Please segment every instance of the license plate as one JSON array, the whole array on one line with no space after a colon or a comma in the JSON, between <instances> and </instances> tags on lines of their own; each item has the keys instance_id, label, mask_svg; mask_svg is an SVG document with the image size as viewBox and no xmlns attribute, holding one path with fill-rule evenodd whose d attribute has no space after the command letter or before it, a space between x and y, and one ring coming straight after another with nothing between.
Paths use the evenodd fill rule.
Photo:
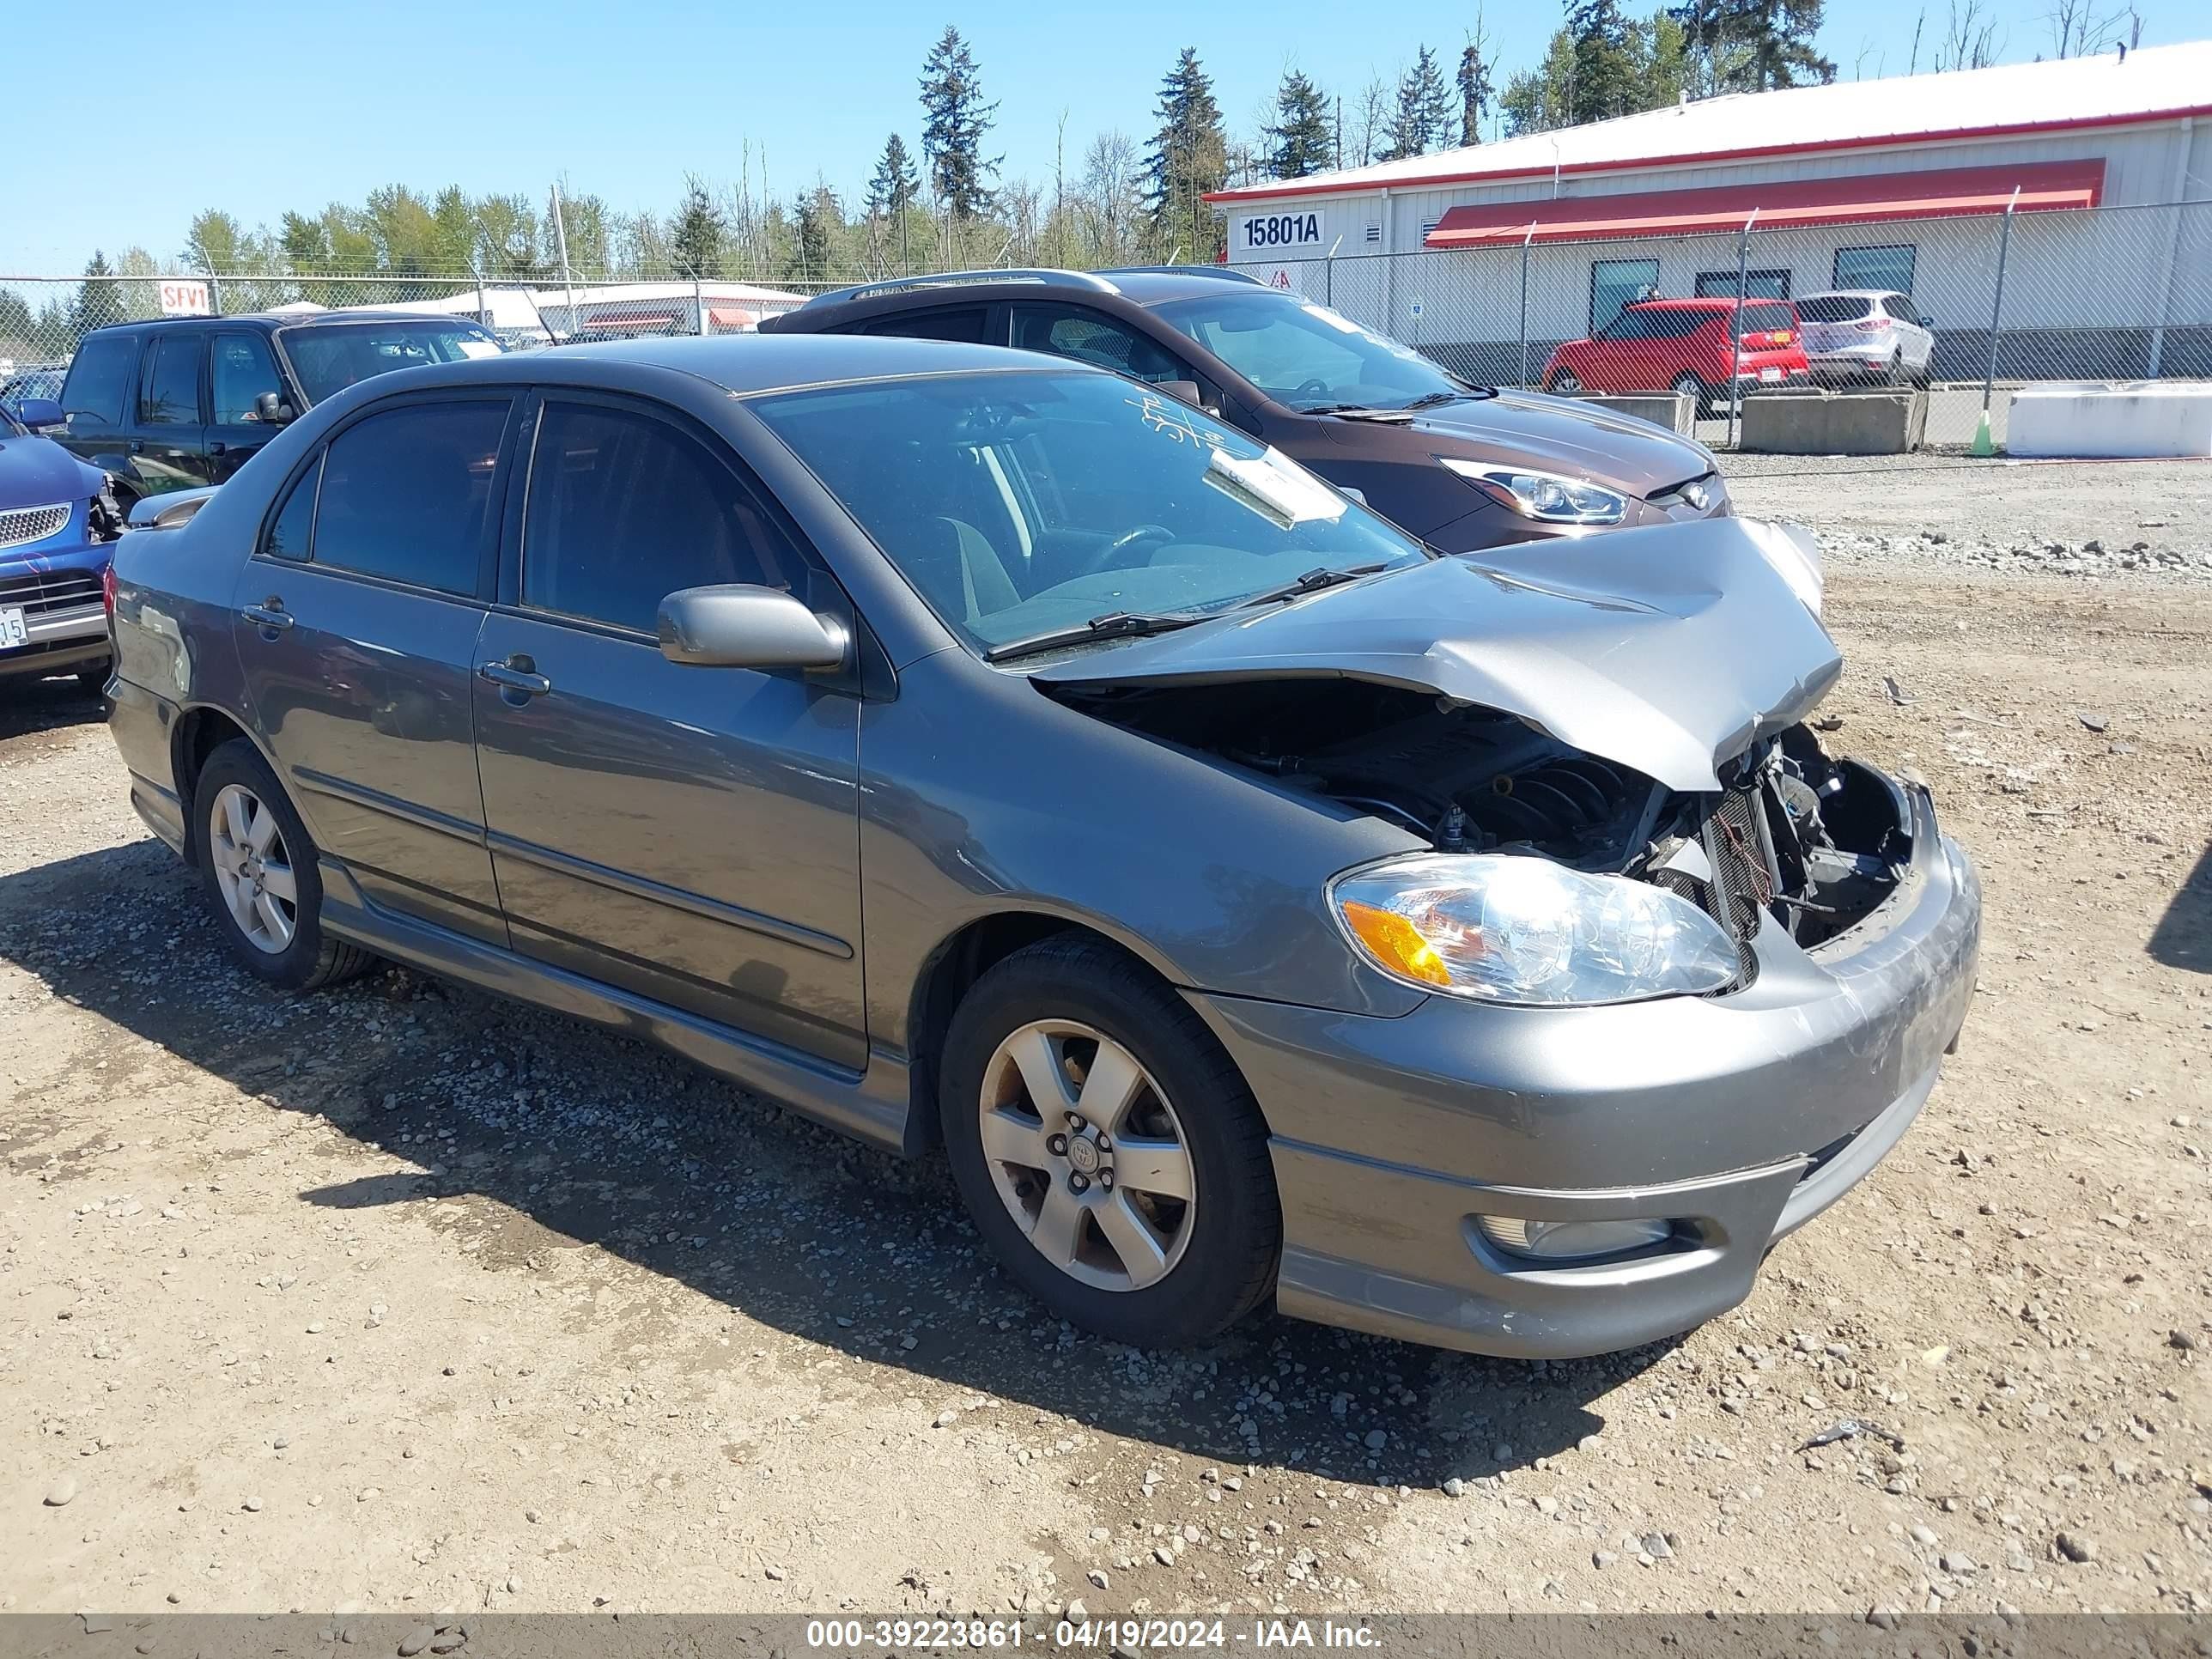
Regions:
<instances>
[{"instance_id":1,"label":"license plate","mask_svg":"<svg viewBox=\"0 0 2212 1659\"><path fill-rule=\"evenodd\" d=\"M1763 368L1759 371L1759 378L1762 383L1770 383L1779 382L1784 377L1784 372L1780 368L1770 367Z\"/></svg>"},{"instance_id":2,"label":"license plate","mask_svg":"<svg viewBox=\"0 0 2212 1659\"><path fill-rule=\"evenodd\" d=\"M0 649L19 648L27 646L28 639L23 609L19 606L0 607Z\"/></svg>"}]
</instances>

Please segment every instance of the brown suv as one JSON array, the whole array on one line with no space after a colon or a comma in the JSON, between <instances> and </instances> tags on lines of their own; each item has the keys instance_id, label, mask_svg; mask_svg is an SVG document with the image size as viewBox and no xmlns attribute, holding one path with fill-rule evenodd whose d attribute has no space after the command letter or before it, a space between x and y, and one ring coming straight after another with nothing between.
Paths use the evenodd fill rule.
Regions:
<instances>
[{"instance_id":1,"label":"brown suv","mask_svg":"<svg viewBox=\"0 0 2212 1659\"><path fill-rule=\"evenodd\" d=\"M1110 369L1198 404L1359 496L1404 529L1445 552L1468 552L1516 542L1719 516L1731 509L1711 452L1656 425L1579 402L1465 383L1418 352L1316 304L1219 266L1180 266L1100 271L992 270L888 281L833 292L762 325L763 331L893 335L991 344L1049 353Z\"/></svg>"}]
</instances>

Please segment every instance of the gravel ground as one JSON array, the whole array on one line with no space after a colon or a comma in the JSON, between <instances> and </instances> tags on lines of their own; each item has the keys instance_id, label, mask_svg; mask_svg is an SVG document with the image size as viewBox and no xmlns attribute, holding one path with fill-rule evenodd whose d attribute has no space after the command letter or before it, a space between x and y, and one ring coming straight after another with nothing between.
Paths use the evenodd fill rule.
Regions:
<instances>
[{"instance_id":1,"label":"gravel ground","mask_svg":"<svg viewBox=\"0 0 2212 1659\"><path fill-rule=\"evenodd\" d=\"M156 1609L1131 1611L1399 1609L2166 1610L2212 1607L2207 1072L2212 1069L2212 592L2154 573L2003 574L1888 553L1837 559L1831 615L1850 660L1832 743L1923 775L1983 866L1989 912L1980 997L1929 1112L1872 1180L1777 1250L1746 1307L1682 1339L1604 1360L1532 1365L1445 1354L1262 1317L1202 1352L1145 1354L1047 1322L989 1265L936 1163L908 1167L855 1147L644 1048L398 969L301 1000L272 994L228 967L192 882L134 820L96 708L54 687L9 691L0 730L0 1045L9 1056L0 1145L0 1607ZM2013 470L1966 516L1996 544L2051 535L2081 508ZM1942 467L1894 468L1826 531L1958 498ZM2116 518L2181 520L2212 473L2142 468ZM1746 506L1771 511L1804 494L1790 470L1741 467Z\"/></svg>"}]
</instances>

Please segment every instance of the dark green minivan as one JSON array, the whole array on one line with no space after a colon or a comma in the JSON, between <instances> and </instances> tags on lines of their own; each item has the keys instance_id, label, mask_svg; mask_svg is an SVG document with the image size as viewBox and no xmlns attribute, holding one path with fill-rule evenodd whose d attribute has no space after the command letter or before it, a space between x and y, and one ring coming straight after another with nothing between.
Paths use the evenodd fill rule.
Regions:
<instances>
[{"instance_id":1,"label":"dark green minivan","mask_svg":"<svg viewBox=\"0 0 2212 1659\"><path fill-rule=\"evenodd\" d=\"M406 313L314 312L153 319L112 325L88 332L72 359L58 399L65 424L46 434L109 474L125 509L149 495L223 483L283 425L310 406L362 380L392 370L495 354L502 348L490 332L468 319Z\"/></svg>"}]
</instances>

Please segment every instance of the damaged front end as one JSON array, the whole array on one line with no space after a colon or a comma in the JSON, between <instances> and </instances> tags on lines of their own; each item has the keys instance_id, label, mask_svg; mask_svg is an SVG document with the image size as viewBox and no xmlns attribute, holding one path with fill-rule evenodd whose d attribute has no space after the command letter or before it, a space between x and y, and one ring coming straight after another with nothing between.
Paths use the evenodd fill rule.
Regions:
<instances>
[{"instance_id":1,"label":"damaged front end","mask_svg":"<svg viewBox=\"0 0 2212 1659\"><path fill-rule=\"evenodd\" d=\"M1766 919L1808 951L1847 933L1876 911L1911 867L1911 813L1899 791L1880 774L1855 762L1832 760L1802 723L1758 742L1717 771L1717 790L1674 790L1632 767L1566 744L1517 716L1373 683L1342 679L1270 680L1145 687L1095 683L1054 688L1060 700L1106 721L1233 766L1271 787L1309 797L1326 810L1382 818L1437 854L1542 859L1580 873L1646 882L1694 907L1724 933L1734 958L1724 982L1698 988L1710 995L1740 988L1757 975L1752 942Z\"/></svg>"}]
</instances>

